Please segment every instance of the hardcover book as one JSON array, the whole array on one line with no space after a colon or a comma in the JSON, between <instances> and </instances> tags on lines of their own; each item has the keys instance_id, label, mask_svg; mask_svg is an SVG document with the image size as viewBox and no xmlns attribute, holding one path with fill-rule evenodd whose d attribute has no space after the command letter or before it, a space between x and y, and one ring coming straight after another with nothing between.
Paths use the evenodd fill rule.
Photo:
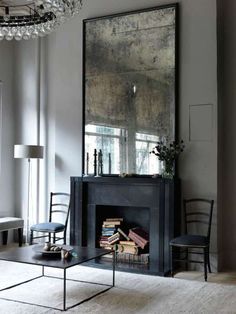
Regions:
<instances>
[{"instance_id":1,"label":"hardcover book","mask_svg":"<svg viewBox=\"0 0 236 314\"><path fill-rule=\"evenodd\" d=\"M121 221L104 221L103 224L104 226L111 225L116 225L114 226L119 225L121 224Z\"/></svg>"},{"instance_id":2,"label":"hardcover book","mask_svg":"<svg viewBox=\"0 0 236 314\"><path fill-rule=\"evenodd\" d=\"M144 264L148 264L149 262L149 254L142 254L138 255L127 253L116 253L116 258L117 262L130 263ZM107 258L111 259L113 256L112 254L108 254L104 256L101 258L109 259Z\"/></svg>"},{"instance_id":3,"label":"hardcover book","mask_svg":"<svg viewBox=\"0 0 236 314\"><path fill-rule=\"evenodd\" d=\"M111 245L112 244L116 242L119 241L120 235L118 232L113 235L109 237L108 236L108 241Z\"/></svg>"},{"instance_id":4,"label":"hardcover book","mask_svg":"<svg viewBox=\"0 0 236 314\"><path fill-rule=\"evenodd\" d=\"M118 228L117 230L126 240L130 240L131 239L127 236L129 235L126 235L126 234L122 229Z\"/></svg>"},{"instance_id":5,"label":"hardcover book","mask_svg":"<svg viewBox=\"0 0 236 314\"><path fill-rule=\"evenodd\" d=\"M139 252L139 250L138 246L123 245L119 244L117 246L117 250L119 253L123 253L136 254L136 256Z\"/></svg>"},{"instance_id":6,"label":"hardcover book","mask_svg":"<svg viewBox=\"0 0 236 314\"><path fill-rule=\"evenodd\" d=\"M123 222L123 218L106 218L107 223L108 222L113 221L119 221Z\"/></svg>"},{"instance_id":7,"label":"hardcover book","mask_svg":"<svg viewBox=\"0 0 236 314\"><path fill-rule=\"evenodd\" d=\"M114 228L117 226L114 224L105 224L103 223L102 227L105 228Z\"/></svg>"},{"instance_id":8,"label":"hardcover book","mask_svg":"<svg viewBox=\"0 0 236 314\"><path fill-rule=\"evenodd\" d=\"M130 229L128 237L132 240L139 246L143 249L145 248L145 247L149 242L149 234L143 229L139 227L135 227L137 228Z\"/></svg>"},{"instance_id":9,"label":"hardcover book","mask_svg":"<svg viewBox=\"0 0 236 314\"><path fill-rule=\"evenodd\" d=\"M137 244L133 241L119 241L120 244L125 245L135 246Z\"/></svg>"}]
</instances>

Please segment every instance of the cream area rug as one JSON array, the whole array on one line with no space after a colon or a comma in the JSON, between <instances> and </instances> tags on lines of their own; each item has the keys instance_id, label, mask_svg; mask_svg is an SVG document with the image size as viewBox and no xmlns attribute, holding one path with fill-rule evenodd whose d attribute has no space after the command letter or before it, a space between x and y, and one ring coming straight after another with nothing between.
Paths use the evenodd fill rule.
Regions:
<instances>
[{"instance_id":1,"label":"cream area rug","mask_svg":"<svg viewBox=\"0 0 236 314\"><path fill-rule=\"evenodd\" d=\"M90 314L99 313L106 314L161 313L217 313L221 314L228 313L236 313L236 285L227 285L201 282L181 279L142 275L120 272L116 272L116 286L110 290L74 308L67 311L66 313ZM50 313L62 313L58 310L53 310L41 307L1 299L4 298L36 303L46 306L62 307L63 280L44 277L10 289L0 292L0 314L29 313L41 314ZM0 289L31 278L41 274L41 267L9 262L0 261ZM104 270L81 266L76 266L68 270L68 278L105 283L110 284L112 280L112 272L108 270ZM71 305L105 288L103 286L67 281L67 297L68 305ZM61 270L46 268L45 273L54 276L62 276Z\"/></svg>"}]
</instances>

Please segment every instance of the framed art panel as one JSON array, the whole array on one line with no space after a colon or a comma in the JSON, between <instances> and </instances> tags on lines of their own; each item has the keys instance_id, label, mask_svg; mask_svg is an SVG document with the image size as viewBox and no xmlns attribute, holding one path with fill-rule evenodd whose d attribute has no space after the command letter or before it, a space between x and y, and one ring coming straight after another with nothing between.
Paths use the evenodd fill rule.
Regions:
<instances>
[{"instance_id":1,"label":"framed art panel","mask_svg":"<svg viewBox=\"0 0 236 314\"><path fill-rule=\"evenodd\" d=\"M84 20L83 29L84 44L83 49L83 93L84 115L84 174L90 175L108 175L126 173L144 175L160 172L160 165L156 157L149 153L155 145L157 141L162 140L166 141L175 139L176 129L177 75L177 4L137 11Z\"/></svg>"}]
</instances>

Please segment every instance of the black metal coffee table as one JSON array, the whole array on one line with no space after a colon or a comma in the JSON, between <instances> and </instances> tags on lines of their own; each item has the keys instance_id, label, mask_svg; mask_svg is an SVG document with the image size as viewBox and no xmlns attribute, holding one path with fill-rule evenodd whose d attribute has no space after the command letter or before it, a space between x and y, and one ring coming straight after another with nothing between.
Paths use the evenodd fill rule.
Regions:
<instances>
[{"instance_id":1,"label":"black metal coffee table","mask_svg":"<svg viewBox=\"0 0 236 314\"><path fill-rule=\"evenodd\" d=\"M29 264L35 265L42 266L42 275L33 278L16 284L0 290L0 292L20 285L42 277L58 278L63 280L63 308L58 308L26 302L18 301L17 302L26 304L35 305L47 308L65 311L89 300L100 294L105 292L114 287L115 283L115 252L113 251L112 284L110 285L102 283L89 282L71 279L66 279L66 270L71 267L78 265L105 255L109 253L109 251L104 249L99 249L83 247L73 246L73 252L75 252L77 256L73 256L68 259L61 259L60 255L57 257L46 256L36 252L34 249L34 246L26 246L28 247L15 248L5 252L0 252L0 260ZM66 282L67 280L87 283L100 285L106 287L105 289L71 306L67 307L66 304ZM63 269L63 278L45 275L44 271L44 267L50 267L54 268ZM0 297L0 299L15 301L17 300L14 300Z\"/></svg>"}]
</instances>

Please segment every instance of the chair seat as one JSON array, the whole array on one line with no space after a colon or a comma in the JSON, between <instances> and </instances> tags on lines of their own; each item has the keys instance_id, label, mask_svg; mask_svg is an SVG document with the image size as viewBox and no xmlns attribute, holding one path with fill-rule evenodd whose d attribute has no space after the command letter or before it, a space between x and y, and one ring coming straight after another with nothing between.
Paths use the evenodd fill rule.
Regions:
<instances>
[{"instance_id":1,"label":"chair seat","mask_svg":"<svg viewBox=\"0 0 236 314\"><path fill-rule=\"evenodd\" d=\"M52 232L52 233L64 231L65 225L64 225L60 223L38 223L40 224L36 224L30 227L31 231L42 232Z\"/></svg>"},{"instance_id":2,"label":"chair seat","mask_svg":"<svg viewBox=\"0 0 236 314\"><path fill-rule=\"evenodd\" d=\"M207 247L209 244L207 237L198 235L185 235L174 238L170 241L170 245L175 246L179 246L196 247Z\"/></svg>"}]
</instances>

